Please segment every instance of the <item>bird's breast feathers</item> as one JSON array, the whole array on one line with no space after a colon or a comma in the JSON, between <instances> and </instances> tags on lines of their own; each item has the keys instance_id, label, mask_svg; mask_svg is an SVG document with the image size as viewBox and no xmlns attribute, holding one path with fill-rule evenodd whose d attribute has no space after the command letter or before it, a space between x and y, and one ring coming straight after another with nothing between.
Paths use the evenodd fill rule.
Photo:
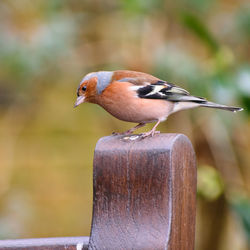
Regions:
<instances>
[{"instance_id":1,"label":"bird's breast feathers","mask_svg":"<svg viewBox=\"0 0 250 250\"><path fill-rule=\"evenodd\" d=\"M98 104L114 116L119 119L132 122L141 122L139 121L150 122L159 120L164 120L174 107L174 103L169 103L168 101L160 99L159 100L146 98L141 98L139 95L138 90L136 90L134 85L128 82L113 82L105 89L98 99Z\"/></svg>"}]
</instances>

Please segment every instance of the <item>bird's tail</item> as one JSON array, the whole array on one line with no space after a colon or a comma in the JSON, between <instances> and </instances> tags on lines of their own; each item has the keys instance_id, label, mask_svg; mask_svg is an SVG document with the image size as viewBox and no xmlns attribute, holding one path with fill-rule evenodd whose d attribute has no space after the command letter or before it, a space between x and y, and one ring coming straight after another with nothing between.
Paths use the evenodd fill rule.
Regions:
<instances>
[{"instance_id":1,"label":"bird's tail","mask_svg":"<svg viewBox=\"0 0 250 250\"><path fill-rule=\"evenodd\" d=\"M200 103L200 106L205 107L218 109L227 110L233 112L242 111L243 109L243 108L231 106L223 105L207 101L203 103Z\"/></svg>"},{"instance_id":2,"label":"bird's tail","mask_svg":"<svg viewBox=\"0 0 250 250\"><path fill-rule=\"evenodd\" d=\"M169 99L175 101L183 102L196 103L199 105L195 106L191 106L192 109L192 107L196 107L198 106L212 108L226 110L233 112L241 111L244 109L239 107L230 106L219 104L212 102L208 101L205 99L201 97L194 96L188 95L180 95L179 94L177 99L176 96L178 95L173 95L172 97L171 95ZM171 97L172 99L170 99Z\"/></svg>"}]
</instances>

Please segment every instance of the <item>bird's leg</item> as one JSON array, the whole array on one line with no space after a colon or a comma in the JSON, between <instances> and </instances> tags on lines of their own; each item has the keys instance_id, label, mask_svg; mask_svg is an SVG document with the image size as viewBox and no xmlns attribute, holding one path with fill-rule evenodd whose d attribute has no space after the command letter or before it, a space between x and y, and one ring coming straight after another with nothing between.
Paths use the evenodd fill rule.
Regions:
<instances>
[{"instance_id":1,"label":"bird's leg","mask_svg":"<svg viewBox=\"0 0 250 250\"><path fill-rule=\"evenodd\" d=\"M145 123L139 123L139 124L134 127L133 127L125 132L123 133L126 134L128 134L126 135L131 134L136 130L146 125Z\"/></svg>"},{"instance_id":2,"label":"bird's leg","mask_svg":"<svg viewBox=\"0 0 250 250\"><path fill-rule=\"evenodd\" d=\"M157 122L152 129L153 130L151 130L148 132L143 133L140 135L144 138L150 136L152 136L153 137L155 133L160 133L160 131L156 131L156 127L158 126L161 121L159 119Z\"/></svg>"},{"instance_id":3,"label":"bird's leg","mask_svg":"<svg viewBox=\"0 0 250 250\"><path fill-rule=\"evenodd\" d=\"M118 133L114 132L111 134L116 135L129 135L133 133L133 132L139 128L140 128L146 125L146 123L139 123L139 124L134 127L133 127L130 129L122 133Z\"/></svg>"}]
</instances>

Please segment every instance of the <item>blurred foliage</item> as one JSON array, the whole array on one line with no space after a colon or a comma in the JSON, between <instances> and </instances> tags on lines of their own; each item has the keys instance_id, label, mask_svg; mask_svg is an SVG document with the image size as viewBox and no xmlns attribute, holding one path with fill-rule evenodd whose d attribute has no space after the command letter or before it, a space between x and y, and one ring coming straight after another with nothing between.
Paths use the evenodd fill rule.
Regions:
<instances>
[{"instance_id":1,"label":"blurred foliage","mask_svg":"<svg viewBox=\"0 0 250 250\"><path fill-rule=\"evenodd\" d=\"M249 6L245 6L239 9L237 19L237 23L241 32L242 32L242 35L248 37L249 39L250 33L250 4L247 5Z\"/></svg>"},{"instance_id":2,"label":"blurred foliage","mask_svg":"<svg viewBox=\"0 0 250 250\"><path fill-rule=\"evenodd\" d=\"M221 111L200 109L177 113L170 117L167 122L160 125L161 132L185 133L191 140L197 153L198 171L198 196L196 249L240 250L248 249L249 221L250 208L248 203L239 201L240 196L244 201L249 201L250 179L250 30L250 6L247 1L209 0L119 0L87 0L83 1L69 0L6 0L0 2L0 184L0 238L88 235L90 230L92 203L92 164L94 147L98 139L113 132L127 129L133 125L118 120L112 117L96 105L84 104L77 109L73 109L78 84L82 77L90 71L124 69L138 70L150 73L186 88L192 93L219 103L243 106L244 112L235 114ZM153 126L147 125L146 130Z\"/></svg>"},{"instance_id":3,"label":"blurred foliage","mask_svg":"<svg viewBox=\"0 0 250 250\"><path fill-rule=\"evenodd\" d=\"M247 236L248 238L249 243L250 241L250 207L250 200L248 200L244 199L234 203L233 206L233 207L241 219Z\"/></svg>"},{"instance_id":4,"label":"blurred foliage","mask_svg":"<svg viewBox=\"0 0 250 250\"><path fill-rule=\"evenodd\" d=\"M188 12L184 13L183 12L181 16L182 18L183 24L198 37L210 48L212 52L216 52L217 51L219 46L215 40L215 39L209 31L204 23L195 15Z\"/></svg>"},{"instance_id":5,"label":"blurred foliage","mask_svg":"<svg viewBox=\"0 0 250 250\"><path fill-rule=\"evenodd\" d=\"M223 182L217 170L216 169L209 166L200 166L198 169L198 177L197 190L199 195L205 199L209 201L212 201L218 199L218 198L224 191L224 187Z\"/></svg>"}]
</instances>

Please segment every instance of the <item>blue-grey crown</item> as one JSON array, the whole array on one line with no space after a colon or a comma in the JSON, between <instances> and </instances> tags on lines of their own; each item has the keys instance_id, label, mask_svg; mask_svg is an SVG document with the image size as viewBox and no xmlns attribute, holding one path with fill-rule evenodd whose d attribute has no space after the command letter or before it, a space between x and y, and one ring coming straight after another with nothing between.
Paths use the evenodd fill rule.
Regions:
<instances>
[{"instance_id":1,"label":"blue-grey crown","mask_svg":"<svg viewBox=\"0 0 250 250\"><path fill-rule=\"evenodd\" d=\"M97 82L97 93L100 94L101 94L106 87L107 87L111 80L113 75L113 72L111 71L101 71L97 72L93 72L86 75L82 80L80 84L87 80L91 79L93 77L97 77L98 81Z\"/></svg>"}]
</instances>

